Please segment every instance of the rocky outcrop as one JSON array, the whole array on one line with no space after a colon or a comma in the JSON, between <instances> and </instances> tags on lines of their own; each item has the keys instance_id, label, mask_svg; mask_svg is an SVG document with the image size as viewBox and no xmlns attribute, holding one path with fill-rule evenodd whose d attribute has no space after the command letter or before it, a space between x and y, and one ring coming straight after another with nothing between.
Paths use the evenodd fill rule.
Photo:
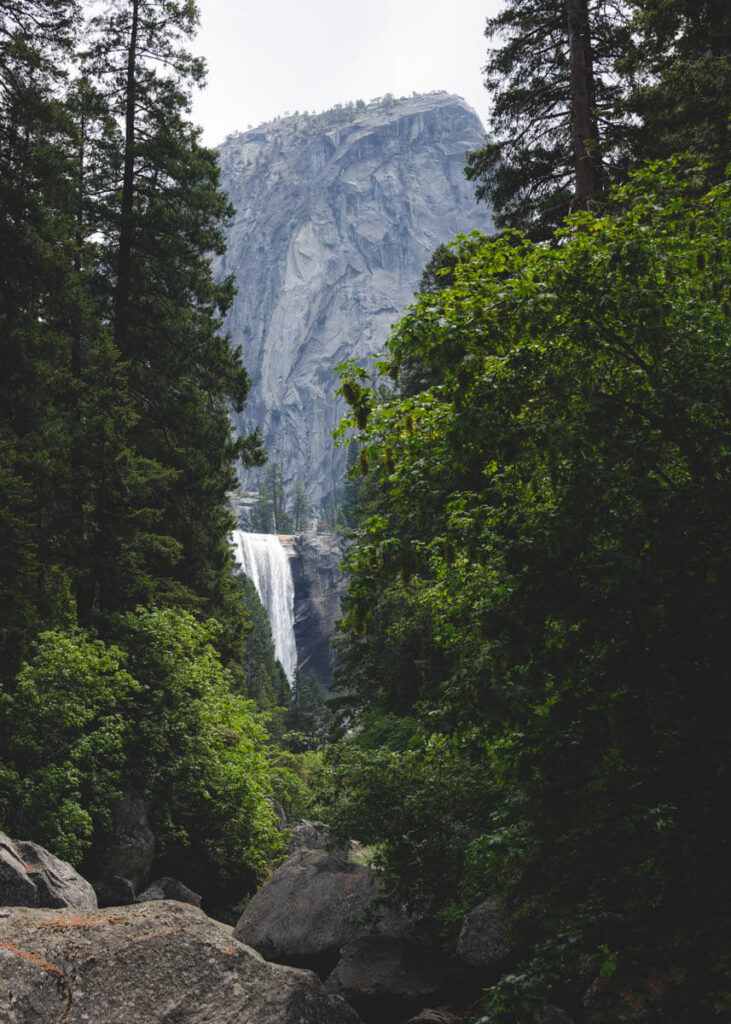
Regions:
<instances>
[{"instance_id":1,"label":"rocky outcrop","mask_svg":"<svg viewBox=\"0 0 731 1024\"><path fill-rule=\"evenodd\" d=\"M83 914L21 908L0 909L0 1018L4 1024L38 1024L62 1021L66 1024L132 1024L202 1024L351 1024L358 1024L358 1015L342 1001L326 993L318 977L306 971L269 964L230 935L232 931L212 921L196 908L174 902L156 902Z\"/></svg>"},{"instance_id":2,"label":"rocky outcrop","mask_svg":"<svg viewBox=\"0 0 731 1024\"><path fill-rule=\"evenodd\" d=\"M240 426L245 432L260 425L269 454L282 465L288 493L301 478L310 500L318 502L343 481L346 451L333 448L331 433L345 408L335 398L334 366L351 357L365 364L382 349L391 326L412 299L424 267L436 247L463 232L491 229L489 211L475 203L473 189L462 176L466 152L482 144L484 132L479 118L461 98L442 92L402 99L352 105L317 115L293 115L229 137L219 148L222 185L237 210L227 234L227 253L216 262L218 275L233 274L239 290L225 325L240 346L253 384ZM258 475L249 471L245 485L256 490Z\"/></svg>"},{"instance_id":3,"label":"rocky outcrop","mask_svg":"<svg viewBox=\"0 0 731 1024\"><path fill-rule=\"evenodd\" d=\"M331 640L341 613L341 600L348 584L339 567L345 553L346 543L342 537L334 534L303 533L291 537L283 536L279 539L290 555L290 564L294 585L294 626L298 669L304 678L312 672L326 691L330 689L334 665L334 657Z\"/></svg>"},{"instance_id":4,"label":"rocky outcrop","mask_svg":"<svg viewBox=\"0 0 731 1024\"><path fill-rule=\"evenodd\" d=\"M288 844L288 852L292 854L297 851L305 849L318 849L322 850L335 845L329 826L321 822L313 822L306 819L301 819L290 827L290 836Z\"/></svg>"},{"instance_id":5,"label":"rocky outcrop","mask_svg":"<svg viewBox=\"0 0 731 1024\"><path fill-rule=\"evenodd\" d=\"M43 847L28 841L13 840L0 831L0 906L94 909L98 906L94 888L66 862L56 857Z\"/></svg>"},{"instance_id":6,"label":"rocky outcrop","mask_svg":"<svg viewBox=\"0 0 731 1024\"><path fill-rule=\"evenodd\" d=\"M252 946L268 959L278 962L310 967L325 977L333 968L344 945L370 930L354 922L379 894L369 867L352 861L345 853L329 853L325 850L301 849L290 856L248 903L233 933L241 941ZM379 914L379 925L386 934L403 933L404 927L400 919L389 910Z\"/></svg>"}]
</instances>

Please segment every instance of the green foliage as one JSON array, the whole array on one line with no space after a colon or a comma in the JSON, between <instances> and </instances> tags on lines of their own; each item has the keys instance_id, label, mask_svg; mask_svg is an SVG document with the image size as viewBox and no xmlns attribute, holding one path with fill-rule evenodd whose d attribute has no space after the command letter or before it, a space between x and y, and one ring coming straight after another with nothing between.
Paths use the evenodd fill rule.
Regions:
<instances>
[{"instance_id":1,"label":"green foliage","mask_svg":"<svg viewBox=\"0 0 731 1024\"><path fill-rule=\"evenodd\" d=\"M285 721L290 734L288 740L289 746L301 750L307 750L321 746L327 737L331 726L331 717L326 704L325 692L313 671L305 675L297 670L292 687L289 709Z\"/></svg>"},{"instance_id":2,"label":"green foliage","mask_svg":"<svg viewBox=\"0 0 731 1024\"><path fill-rule=\"evenodd\" d=\"M418 754L395 749L393 772L420 812L402 838L387 811L375 816L369 806L391 755L387 750L362 753L352 741L333 763L343 820L385 844L382 856L398 894L449 902L461 881L478 897L501 891L510 902L512 939L527 958L515 992L495 989L494 1020L519 1020L518 995L558 983L586 987L586 964L604 973L595 1019L611 1019L621 991L638 992L660 1021L706 1011L723 987L722 938L730 910L722 898L727 847L717 834L729 796L727 650L731 539L725 509L729 500L729 189L721 185L698 200L696 172L677 163L654 163L614 195L611 216L576 215L549 248L512 233L492 242L458 241L453 286L421 297L394 331L383 372L393 377L416 358L435 383L409 396L357 394L369 407L367 426L356 435L377 485L370 512L345 563L351 579L339 652L346 722L397 715L419 720L425 740L413 740L421 754L444 741L454 760L444 778L486 771L474 788L481 811L452 822L443 810L458 783L440 800ZM450 885L431 887L437 874L418 860L446 819ZM651 972L677 979L652 996ZM357 408L343 430L358 430Z\"/></svg>"},{"instance_id":3,"label":"green foliage","mask_svg":"<svg viewBox=\"0 0 731 1024\"><path fill-rule=\"evenodd\" d=\"M110 827L109 807L121 794L119 788L125 762L125 746L129 730L128 719L142 686L124 669L124 651L78 631L50 632L40 635L32 662L23 666L13 689L0 694L3 750L0 789L3 820L18 836L32 836L36 841L50 846L60 856L76 864L91 840L93 827Z\"/></svg>"},{"instance_id":4,"label":"green foliage","mask_svg":"<svg viewBox=\"0 0 731 1024\"><path fill-rule=\"evenodd\" d=\"M288 707L290 699L290 688L284 671L276 659L267 612L260 600L254 584L244 573L237 577L247 618L245 630L245 653L242 661L235 667L235 671L243 677L243 692L254 701L261 710L271 712L275 709Z\"/></svg>"},{"instance_id":5,"label":"green foliage","mask_svg":"<svg viewBox=\"0 0 731 1024\"><path fill-rule=\"evenodd\" d=\"M314 803L314 792L322 767L320 754L313 750L295 752L280 748L272 756L270 769L271 773L274 798L282 805L288 821L292 822L318 814L319 810Z\"/></svg>"},{"instance_id":6,"label":"green foliage","mask_svg":"<svg viewBox=\"0 0 731 1024\"><path fill-rule=\"evenodd\" d=\"M464 893L464 852L477 831L489 817L493 793L487 761L469 763L452 740L439 735L425 736L420 729L404 750L371 743L373 738L360 735L326 749L316 792L320 811L343 838L352 837L375 847L373 862L388 885L389 894L417 911L432 912L436 903L444 908L452 902L461 903L474 892Z\"/></svg>"},{"instance_id":7,"label":"green foliage","mask_svg":"<svg viewBox=\"0 0 731 1024\"><path fill-rule=\"evenodd\" d=\"M177 609L141 610L123 617L118 645L106 644L81 631L45 633L40 637L34 659L21 670L14 687L1 695L3 714L1 801L5 825L17 834L27 834L73 862L110 826L110 806L128 785L143 793L157 842L193 846L223 878L236 876L244 863L260 872L279 850L281 842L271 810L272 785L267 758L265 729L252 704L232 692L229 677L212 645L219 628L215 623L199 623L188 613Z\"/></svg>"},{"instance_id":8,"label":"green foliage","mask_svg":"<svg viewBox=\"0 0 731 1024\"><path fill-rule=\"evenodd\" d=\"M623 71L632 77L634 85L627 102L628 107L639 119L633 149L640 158L667 157L676 152L687 151L704 164L707 181L722 181L729 156L729 119L731 115L731 12L723 0L697 0L693 4L677 0L667 0L663 3L633 3L633 42L621 61Z\"/></svg>"},{"instance_id":9,"label":"green foliage","mask_svg":"<svg viewBox=\"0 0 731 1024\"><path fill-rule=\"evenodd\" d=\"M265 753L266 733L252 703L231 692L230 677L222 666L213 645L219 627L214 623L201 624L188 613L173 610L141 611L127 615L123 625L131 670L143 687L142 707L131 730L128 765L133 768L135 786L148 798L153 829L162 841L182 841L202 850L223 874L236 875L242 860L260 870L277 851L280 843L268 799L271 789Z\"/></svg>"}]
</instances>

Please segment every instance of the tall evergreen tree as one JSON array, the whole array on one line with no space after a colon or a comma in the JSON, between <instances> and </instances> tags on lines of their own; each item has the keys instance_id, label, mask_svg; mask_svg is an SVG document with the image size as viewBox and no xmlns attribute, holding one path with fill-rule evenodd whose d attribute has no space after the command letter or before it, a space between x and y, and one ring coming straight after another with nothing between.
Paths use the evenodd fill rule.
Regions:
<instances>
[{"instance_id":1,"label":"tall evergreen tree","mask_svg":"<svg viewBox=\"0 0 731 1024\"><path fill-rule=\"evenodd\" d=\"M267 464L262 485L262 490L265 495L271 510L273 532L279 534L289 533L292 529L292 522L286 511L286 493L281 465L276 461L271 461Z\"/></svg>"},{"instance_id":2,"label":"tall evergreen tree","mask_svg":"<svg viewBox=\"0 0 731 1024\"><path fill-rule=\"evenodd\" d=\"M58 484L68 441L67 425L56 416L57 405L68 385L64 375L69 344L68 315L73 299L68 260L69 170L59 140L64 136L65 124L59 97L64 77L61 69L70 56L75 5L67 0L20 0L16 3L0 3L0 485L0 672L13 671L41 621L62 613L63 572L56 569L65 546L59 517Z\"/></svg>"},{"instance_id":3,"label":"tall evergreen tree","mask_svg":"<svg viewBox=\"0 0 731 1024\"><path fill-rule=\"evenodd\" d=\"M309 517L311 512L311 506L306 494L302 480L296 482L292 506L292 511L291 515L293 532L298 533L302 532L307 529Z\"/></svg>"},{"instance_id":4,"label":"tall evergreen tree","mask_svg":"<svg viewBox=\"0 0 731 1024\"><path fill-rule=\"evenodd\" d=\"M251 511L250 518L250 528L253 533L275 533L271 501L267 493L260 487L257 500Z\"/></svg>"},{"instance_id":5,"label":"tall evergreen tree","mask_svg":"<svg viewBox=\"0 0 731 1024\"><path fill-rule=\"evenodd\" d=\"M639 123L633 147L638 159L666 157L676 152L688 151L707 164L710 182L722 180L730 156L729 121L731 114L731 10L725 0L667 0L663 3L635 3L632 43L623 62L625 73L631 73L636 83L627 104Z\"/></svg>"},{"instance_id":6,"label":"tall evergreen tree","mask_svg":"<svg viewBox=\"0 0 731 1024\"><path fill-rule=\"evenodd\" d=\"M148 0L115 0L110 9L93 21L93 40L85 60L85 73L99 84L112 113L123 126L121 166L114 166L114 198L105 235L106 299L115 345L129 367L129 386L138 419L129 437L140 456L163 471L164 485L158 487L156 541L148 545L146 570L156 582L155 599L195 605L232 623L228 640L232 643L240 603L229 578L230 557L226 536L232 524L225 493L235 485L232 464L238 457L253 462L262 460L257 436L235 441L227 414L243 407L249 383L238 352L218 330L234 292L230 279L216 285L211 276L209 253L223 251L222 226L231 209L218 188L218 172L214 154L200 145L198 131L185 119L190 107L190 89L202 80L204 66L184 48L197 23L196 5L185 2L153 3ZM114 610L114 593L103 599L101 611Z\"/></svg>"},{"instance_id":7,"label":"tall evergreen tree","mask_svg":"<svg viewBox=\"0 0 731 1024\"><path fill-rule=\"evenodd\" d=\"M477 196L494 206L497 226L527 228L534 236L547 236L571 209L586 209L598 192L616 177L624 162L628 127L620 105L625 85L614 73L616 62L629 40L628 19L623 11L593 0L509 0L501 12L487 21L486 37L499 43L489 51L484 84L492 94L491 133L484 148L468 155L467 177L478 182Z\"/></svg>"}]
</instances>

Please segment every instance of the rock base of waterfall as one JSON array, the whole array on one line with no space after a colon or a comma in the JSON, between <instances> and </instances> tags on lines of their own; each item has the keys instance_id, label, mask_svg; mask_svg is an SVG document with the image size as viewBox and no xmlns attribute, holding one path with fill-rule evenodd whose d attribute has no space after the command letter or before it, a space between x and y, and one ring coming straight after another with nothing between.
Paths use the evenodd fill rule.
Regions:
<instances>
[{"instance_id":1,"label":"rock base of waterfall","mask_svg":"<svg viewBox=\"0 0 731 1024\"><path fill-rule=\"evenodd\" d=\"M281 537L281 542L290 554L290 564L294 585L294 629L299 669L304 679L312 672L326 693L330 692L335 661L331 642L341 611L341 600L347 588L347 580L339 567L346 553L346 541L337 534L302 533L291 537Z\"/></svg>"}]
</instances>

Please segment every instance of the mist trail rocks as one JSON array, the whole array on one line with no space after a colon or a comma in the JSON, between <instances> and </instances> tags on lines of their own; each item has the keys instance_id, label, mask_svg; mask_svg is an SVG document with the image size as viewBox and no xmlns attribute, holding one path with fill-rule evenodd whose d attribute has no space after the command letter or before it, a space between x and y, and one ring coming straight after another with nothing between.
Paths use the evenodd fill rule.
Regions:
<instances>
[{"instance_id":1,"label":"mist trail rocks","mask_svg":"<svg viewBox=\"0 0 731 1024\"><path fill-rule=\"evenodd\" d=\"M281 463L288 491L301 478L311 501L319 501L343 480L346 452L333 447L331 433L345 408L335 400L334 366L351 357L365 364L382 349L390 328L411 301L425 264L436 247L462 232L492 227L488 210L474 201L473 188L464 178L465 153L483 143L484 128L474 111L457 96L436 93L403 99L354 104L317 115L293 115L229 137L219 148L222 186L237 210L227 234L227 253L216 262L218 275L233 274L239 290L225 325L241 349L254 383L240 425L245 432L260 425L270 457ZM256 487L257 473L247 474L246 487Z\"/></svg>"},{"instance_id":2,"label":"mist trail rocks","mask_svg":"<svg viewBox=\"0 0 731 1024\"><path fill-rule=\"evenodd\" d=\"M233 937L230 930L210 920L199 909L183 904L165 901L101 911L76 912L14 908L0 909L0 1018L4 1024L34 1024L63 1021L67 1024L130 1024L136 1022L150 1024L240 1024L358 1024L357 1014L340 999L327 994L318 978L310 972L267 963Z\"/></svg>"},{"instance_id":3,"label":"mist trail rocks","mask_svg":"<svg viewBox=\"0 0 731 1024\"><path fill-rule=\"evenodd\" d=\"M97 898L92 885L83 878L67 863L34 842L13 840L0 831L0 906L97 909Z\"/></svg>"},{"instance_id":4,"label":"mist trail rocks","mask_svg":"<svg viewBox=\"0 0 731 1024\"><path fill-rule=\"evenodd\" d=\"M274 873L269 881L255 894L247 905L234 931L236 938L253 947L269 960L313 968L323 977L335 967L342 948L349 942L368 932L368 928L354 923L379 893L369 867L353 861L343 852L330 853L324 849L300 849L291 855ZM386 935L397 935L404 932L403 922L392 911L383 911L378 922Z\"/></svg>"}]
</instances>

